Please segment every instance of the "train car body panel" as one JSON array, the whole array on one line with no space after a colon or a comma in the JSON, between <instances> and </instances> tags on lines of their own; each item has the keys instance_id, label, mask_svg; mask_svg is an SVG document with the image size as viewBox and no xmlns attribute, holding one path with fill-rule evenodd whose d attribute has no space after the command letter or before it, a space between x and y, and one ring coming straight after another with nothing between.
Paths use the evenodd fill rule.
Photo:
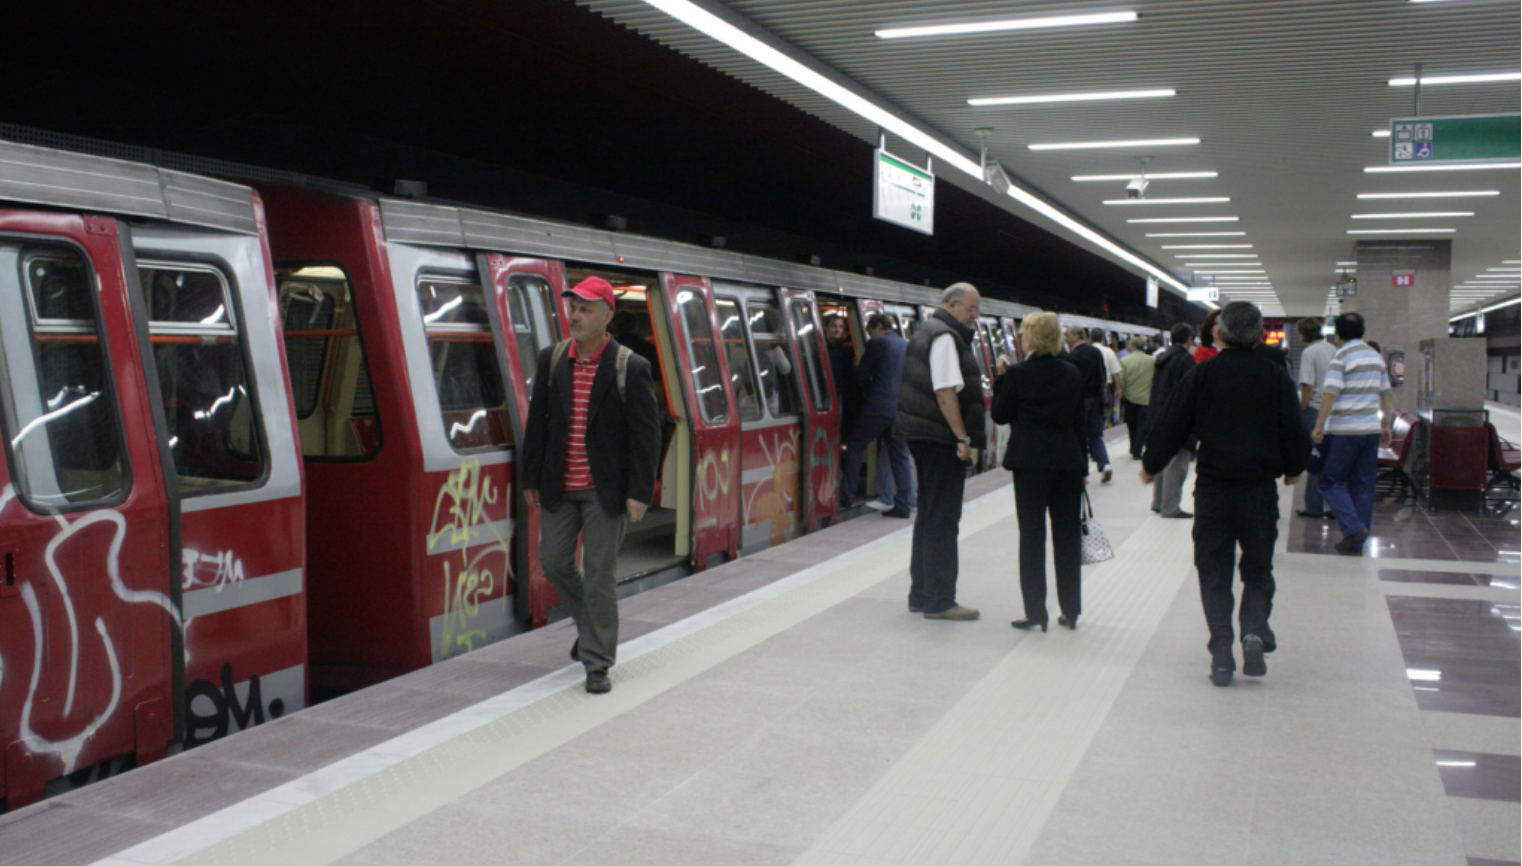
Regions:
<instances>
[{"instance_id":1,"label":"train car body panel","mask_svg":"<svg viewBox=\"0 0 1522 866\"><path fill-rule=\"evenodd\" d=\"M789 336L794 343L799 361L798 374L801 379L804 409L802 431L802 496L805 506L803 517L808 532L833 524L838 518L839 500L838 496L841 408L837 399L822 326L813 293L809 290L779 289Z\"/></svg>"}]
</instances>

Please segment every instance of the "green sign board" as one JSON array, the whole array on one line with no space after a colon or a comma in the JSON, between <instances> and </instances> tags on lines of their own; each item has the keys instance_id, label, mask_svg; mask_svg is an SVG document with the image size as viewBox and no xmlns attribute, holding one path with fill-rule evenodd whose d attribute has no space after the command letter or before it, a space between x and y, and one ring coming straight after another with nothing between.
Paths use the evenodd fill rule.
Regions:
<instances>
[{"instance_id":1,"label":"green sign board","mask_svg":"<svg viewBox=\"0 0 1522 866\"><path fill-rule=\"evenodd\" d=\"M1522 115L1513 114L1457 116L1391 119L1389 165L1403 165L1442 163L1480 163L1522 160Z\"/></svg>"}]
</instances>

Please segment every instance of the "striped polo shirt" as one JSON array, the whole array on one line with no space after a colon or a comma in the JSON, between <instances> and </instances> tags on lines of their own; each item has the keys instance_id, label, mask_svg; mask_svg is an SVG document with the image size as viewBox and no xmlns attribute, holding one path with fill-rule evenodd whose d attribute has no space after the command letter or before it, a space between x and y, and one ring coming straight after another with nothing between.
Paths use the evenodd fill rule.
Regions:
<instances>
[{"instance_id":1,"label":"striped polo shirt","mask_svg":"<svg viewBox=\"0 0 1522 866\"><path fill-rule=\"evenodd\" d=\"M564 490L587 490L593 488L593 481L586 451L586 426L592 388L601 355L611 339L606 334L604 340L588 359L578 357L577 343L572 340L569 350L573 373L572 407L569 423L569 434L564 485Z\"/></svg>"},{"instance_id":2,"label":"striped polo shirt","mask_svg":"<svg viewBox=\"0 0 1522 866\"><path fill-rule=\"evenodd\" d=\"M1328 368L1322 391L1335 397L1323 431L1330 435L1377 435L1381 433L1379 412L1381 395L1391 393L1391 387L1382 358L1362 340L1348 340L1337 352Z\"/></svg>"}]
</instances>

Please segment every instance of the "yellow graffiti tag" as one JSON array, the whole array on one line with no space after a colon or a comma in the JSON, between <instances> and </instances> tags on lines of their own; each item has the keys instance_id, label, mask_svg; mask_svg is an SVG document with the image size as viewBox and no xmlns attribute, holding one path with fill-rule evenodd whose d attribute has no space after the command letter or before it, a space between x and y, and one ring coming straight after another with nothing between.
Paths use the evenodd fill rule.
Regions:
<instances>
[{"instance_id":1,"label":"yellow graffiti tag","mask_svg":"<svg viewBox=\"0 0 1522 866\"><path fill-rule=\"evenodd\" d=\"M443 659L470 651L488 639L486 629L471 627L480 613L480 603L492 596L497 584L497 574L481 564L487 557L501 555L503 562L504 579L511 577L511 561L508 540L511 535L511 521L506 533L501 533L487 517L487 507L500 499L491 479L482 472L479 460L470 460L450 475L440 487L427 540L427 548L432 551L445 539L460 551L460 570L456 573L448 560L444 562L444 612L438 656ZM475 542L485 542L484 548Z\"/></svg>"}]
</instances>

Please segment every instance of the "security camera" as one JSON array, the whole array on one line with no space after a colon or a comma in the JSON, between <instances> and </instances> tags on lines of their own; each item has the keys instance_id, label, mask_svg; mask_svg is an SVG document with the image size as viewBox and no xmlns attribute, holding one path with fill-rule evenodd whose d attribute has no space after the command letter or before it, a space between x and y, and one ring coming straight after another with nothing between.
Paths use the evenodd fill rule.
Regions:
<instances>
[{"instance_id":1,"label":"security camera","mask_svg":"<svg viewBox=\"0 0 1522 866\"><path fill-rule=\"evenodd\" d=\"M1127 197L1131 199L1143 199L1145 191L1149 185L1149 181L1141 177L1137 177L1129 181L1126 187Z\"/></svg>"}]
</instances>

